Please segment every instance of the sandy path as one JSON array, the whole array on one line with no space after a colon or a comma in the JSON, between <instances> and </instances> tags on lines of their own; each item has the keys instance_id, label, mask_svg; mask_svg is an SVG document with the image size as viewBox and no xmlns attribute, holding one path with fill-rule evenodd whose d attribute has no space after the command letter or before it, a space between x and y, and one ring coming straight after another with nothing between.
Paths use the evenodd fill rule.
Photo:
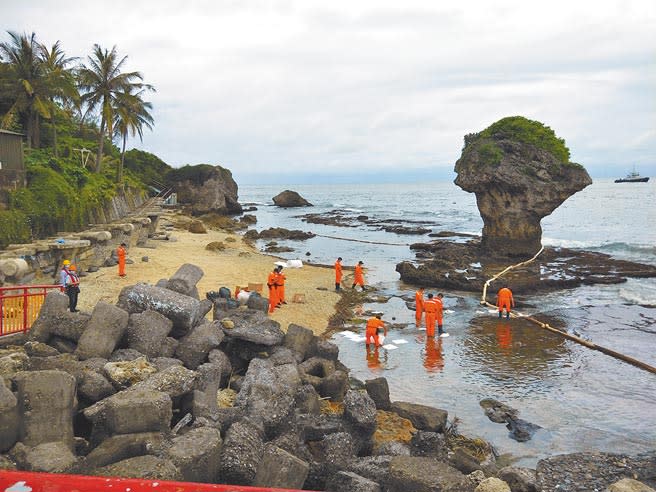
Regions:
<instances>
[{"instance_id":1,"label":"sandy path","mask_svg":"<svg viewBox=\"0 0 656 492\"><path fill-rule=\"evenodd\" d=\"M127 276L120 278L116 267L103 268L81 279L81 290L78 307L83 310L91 310L99 300L115 304L122 288L140 282L154 283L163 278L169 278L183 263L191 263L201 268L206 273L197 285L202 299L207 291L218 290L221 286L229 287L234 296L235 286L245 286L250 282L264 284L263 295L267 297L266 280L277 258L262 254L256 249L244 243L239 235L209 229L208 234L195 234L181 230L174 230L171 234L173 241L150 241L156 248L130 247L127 256L135 262L126 266ZM334 273L332 269L305 265L301 268L285 268L287 304L276 310L271 316L285 330L290 323L295 323L313 330L314 334L322 334L327 327L329 318L336 312L334 307L340 297L334 291ZM226 246L226 250L217 252L206 250L205 246L212 241L222 241ZM305 295L306 302L302 304L290 302L296 292ZM228 237L234 238L235 242L225 242ZM141 261L144 256L149 257L147 262Z\"/></svg>"}]
</instances>

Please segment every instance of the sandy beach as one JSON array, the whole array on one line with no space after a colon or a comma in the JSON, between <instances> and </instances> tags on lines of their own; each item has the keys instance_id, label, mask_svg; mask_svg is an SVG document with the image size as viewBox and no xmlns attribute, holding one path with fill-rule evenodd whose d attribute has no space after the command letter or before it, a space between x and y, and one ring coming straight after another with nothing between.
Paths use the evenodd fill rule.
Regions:
<instances>
[{"instance_id":1,"label":"sandy beach","mask_svg":"<svg viewBox=\"0 0 656 492\"><path fill-rule=\"evenodd\" d=\"M250 283L263 283L263 295L267 297L266 279L278 258L264 254L242 240L241 235L210 229L204 234L191 233L186 230L177 228L170 232L171 240L149 240L149 247L129 247L128 256L134 263L128 264L126 277L119 277L117 267L101 268L98 272L89 273L81 279L81 290L78 307L83 310L92 310L98 300L115 304L120 292L124 287L141 282L155 284L158 280L171 277L182 264L191 263L201 268L205 274L197 286L202 299L207 291L218 291L220 287L228 287L234 295L236 286L246 286ZM276 310L271 317L280 323L284 331L291 322L312 329L315 334L320 335L326 330L330 318L335 312L335 305L341 297L334 292L334 271L329 268L305 265L301 268L285 268L286 280L285 292L287 304ZM225 246L224 251L211 251L206 249L208 243L221 241ZM160 223L176 222L176 216L169 214L160 217ZM296 293L305 295L305 303L295 303L291 301ZM147 256L149 261L142 261ZM179 224L186 223L182 219Z\"/></svg>"}]
</instances>

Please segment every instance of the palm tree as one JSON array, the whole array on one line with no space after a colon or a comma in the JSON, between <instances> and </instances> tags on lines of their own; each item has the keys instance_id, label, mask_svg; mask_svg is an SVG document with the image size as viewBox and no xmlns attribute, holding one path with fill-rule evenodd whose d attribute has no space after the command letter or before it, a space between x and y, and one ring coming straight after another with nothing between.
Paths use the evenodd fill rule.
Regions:
<instances>
[{"instance_id":1,"label":"palm tree","mask_svg":"<svg viewBox=\"0 0 656 492\"><path fill-rule=\"evenodd\" d=\"M98 146L96 160L96 172L101 172L101 162L105 137L112 137L115 109L119 95L132 93L148 86L140 82L143 78L140 72L128 72L122 73L121 69L127 59L127 55L119 60L115 45L111 51L104 50L95 43L92 55L88 57L88 66L80 67L78 74L82 100L91 111L98 109L100 114L100 126Z\"/></svg>"},{"instance_id":2,"label":"palm tree","mask_svg":"<svg viewBox=\"0 0 656 492\"><path fill-rule=\"evenodd\" d=\"M40 141L39 116L50 118L50 107L45 80L43 64L39 58L39 45L34 32L30 35L7 31L12 41L0 43L0 56L7 64L7 77L3 84L6 95L12 102L9 109L4 115L0 124L6 128L17 117L21 119L27 135L27 143L29 147L33 146L38 147Z\"/></svg>"},{"instance_id":3,"label":"palm tree","mask_svg":"<svg viewBox=\"0 0 656 492\"><path fill-rule=\"evenodd\" d=\"M61 49L59 40L49 49L43 44L39 45L39 56L44 70L45 82L48 87L50 95L49 100L50 106L51 120L53 132L53 146L55 157L58 157L57 140L57 129L55 117L59 109L57 102L63 103L68 102L74 103L79 100L79 97L73 72L66 67L76 60L76 57L66 58L64 51Z\"/></svg>"},{"instance_id":4,"label":"palm tree","mask_svg":"<svg viewBox=\"0 0 656 492\"><path fill-rule=\"evenodd\" d=\"M152 109L152 103L142 100L142 94L147 90L156 90L150 86L148 86L134 93L125 92L117 95L114 117L114 133L122 138L121 156L117 174L117 181L120 185L123 180L123 175L126 141L129 133L133 137L138 135L141 141L143 138L143 130L144 126L152 131L154 122L153 118L149 111Z\"/></svg>"}]
</instances>

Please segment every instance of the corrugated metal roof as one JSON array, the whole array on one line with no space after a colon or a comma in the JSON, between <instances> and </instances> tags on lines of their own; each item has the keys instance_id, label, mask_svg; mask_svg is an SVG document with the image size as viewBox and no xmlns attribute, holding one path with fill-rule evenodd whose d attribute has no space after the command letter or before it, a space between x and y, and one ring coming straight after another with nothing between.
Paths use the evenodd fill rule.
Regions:
<instances>
[{"instance_id":1,"label":"corrugated metal roof","mask_svg":"<svg viewBox=\"0 0 656 492\"><path fill-rule=\"evenodd\" d=\"M23 134L14 132L6 130L0 129L0 133L12 135L21 136L21 137L25 135Z\"/></svg>"}]
</instances>

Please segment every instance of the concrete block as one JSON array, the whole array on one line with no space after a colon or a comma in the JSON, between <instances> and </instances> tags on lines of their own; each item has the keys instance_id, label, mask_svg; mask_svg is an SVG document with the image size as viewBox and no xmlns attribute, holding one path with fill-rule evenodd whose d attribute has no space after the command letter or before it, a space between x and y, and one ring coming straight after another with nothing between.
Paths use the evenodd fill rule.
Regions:
<instances>
[{"instance_id":1,"label":"concrete block","mask_svg":"<svg viewBox=\"0 0 656 492\"><path fill-rule=\"evenodd\" d=\"M66 443L69 448L73 449L73 420L74 410L77 404L75 396L76 383L74 377L62 371L54 370L23 372L17 374L14 379L16 385L19 410L21 416L20 439L26 446L36 446L43 443L60 441Z\"/></svg>"},{"instance_id":2,"label":"concrete block","mask_svg":"<svg viewBox=\"0 0 656 492\"><path fill-rule=\"evenodd\" d=\"M109 358L121 339L127 328L129 316L127 312L115 306L102 302L98 302L95 307L85 330L79 340L76 353L81 360L96 357Z\"/></svg>"},{"instance_id":3,"label":"concrete block","mask_svg":"<svg viewBox=\"0 0 656 492\"><path fill-rule=\"evenodd\" d=\"M278 447L270 445L266 447L263 458L257 469L257 472L253 484L254 486L283 488L294 489L301 489L307 477L309 470L309 464Z\"/></svg>"},{"instance_id":4,"label":"concrete block","mask_svg":"<svg viewBox=\"0 0 656 492\"><path fill-rule=\"evenodd\" d=\"M168 394L162 392L143 390L133 390L118 393L112 397L106 406L106 419L105 424L107 431L111 434L125 434L145 432L165 432L169 430L172 417L172 401Z\"/></svg>"}]
</instances>

